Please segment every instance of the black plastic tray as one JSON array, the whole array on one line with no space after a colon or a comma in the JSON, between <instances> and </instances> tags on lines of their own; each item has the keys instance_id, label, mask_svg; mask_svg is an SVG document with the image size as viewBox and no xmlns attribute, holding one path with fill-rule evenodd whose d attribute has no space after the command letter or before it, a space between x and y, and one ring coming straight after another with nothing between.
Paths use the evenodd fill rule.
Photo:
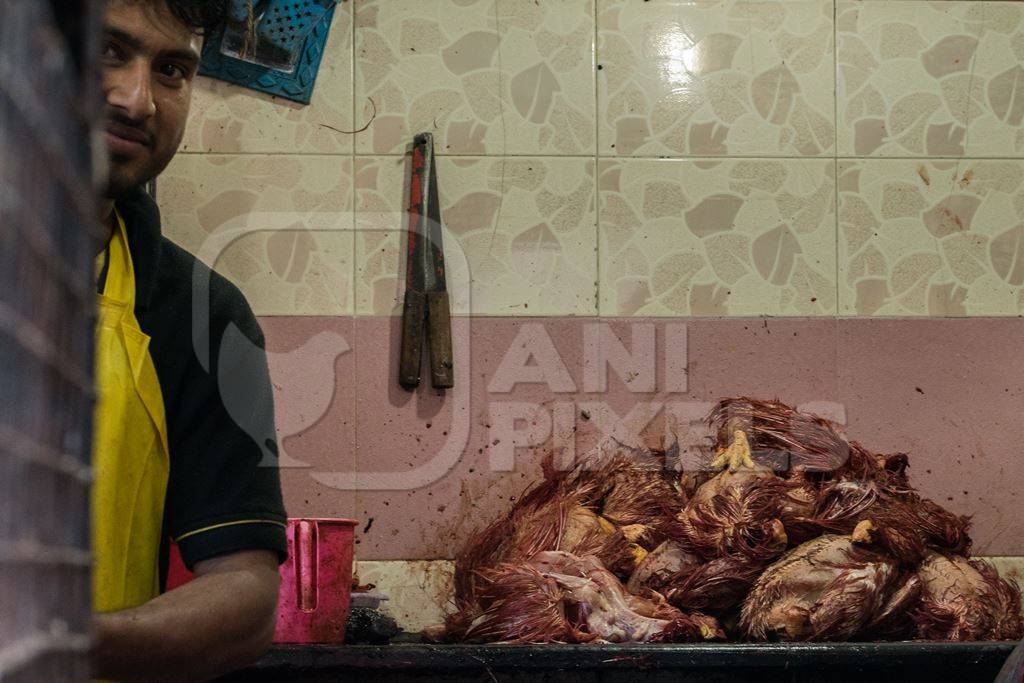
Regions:
<instances>
[{"instance_id":1,"label":"black plastic tray","mask_svg":"<svg viewBox=\"0 0 1024 683\"><path fill-rule=\"evenodd\" d=\"M603 682L608 681L755 681L759 683L788 681L880 683L887 680L902 683L921 681L992 682L1016 644L1012 643L954 643L900 642L896 643L762 644L556 645L534 646L396 644L384 646L275 646L258 664L224 679L230 681L408 681L510 681L536 683L543 681Z\"/></svg>"}]
</instances>

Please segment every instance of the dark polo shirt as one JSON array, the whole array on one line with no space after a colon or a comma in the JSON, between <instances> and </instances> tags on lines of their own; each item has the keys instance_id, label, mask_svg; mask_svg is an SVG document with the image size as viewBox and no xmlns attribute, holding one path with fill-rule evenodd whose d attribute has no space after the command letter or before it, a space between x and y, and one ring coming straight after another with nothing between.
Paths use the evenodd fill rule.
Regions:
<instances>
[{"instance_id":1,"label":"dark polo shirt","mask_svg":"<svg viewBox=\"0 0 1024 683\"><path fill-rule=\"evenodd\" d=\"M149 351L155 366L163 397L168 434L170 470L163 525L165 539L161 551L162 581L166 578L168 539L176 541L187 568L205 559L242 550L263 549L274 551L283 559L286 553L285 516L277 468L272 395L262 332L243 294L232 284L161 234L159 210L152 198L141 189L115 204L126 225L136 281L136 317L143 331L151 337ZM200 295L193 297L196 281ZM202 301L204 291L209 292L208 301Z\"/></svg>"}]
</instances>

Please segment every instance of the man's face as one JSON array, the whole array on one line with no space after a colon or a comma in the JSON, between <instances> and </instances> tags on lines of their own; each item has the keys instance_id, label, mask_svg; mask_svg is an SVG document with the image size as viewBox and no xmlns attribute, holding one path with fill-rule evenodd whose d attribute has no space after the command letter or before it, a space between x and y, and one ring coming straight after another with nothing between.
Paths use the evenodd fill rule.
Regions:
<instances>
[{"instance_id":1,"label":"man's face","mask_svg":"<svg viewBox=\"0 0 1024 683\"><path fill-rule=\"evenodd\" d=\"M190 104L192 83L200 58L200 37L174 17L161 0L109 0L105 16L103 64L103 86L106 103L106 143L111 156L107 198L116 198L158 176L174 156L183 136Z\"/></svg>"}]
</instances>

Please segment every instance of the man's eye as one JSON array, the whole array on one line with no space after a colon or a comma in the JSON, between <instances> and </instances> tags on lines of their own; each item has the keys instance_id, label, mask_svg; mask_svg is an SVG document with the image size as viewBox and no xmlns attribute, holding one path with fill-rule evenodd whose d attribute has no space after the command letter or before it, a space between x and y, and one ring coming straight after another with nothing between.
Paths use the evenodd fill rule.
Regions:
<instances>
[{"instance_id":1,"label":"man's eye","mask_svg":"<svg viewBox=\"0 0 1024 683\"><path fill-rule=\"evenodd\" d=\"M112 60L120 59L121 55L120 52L114 44L109 42L104 45L102 55L103 59Z\"/></svg>"},{"instance_id":2,"label":"man's eye","mask_svg":"<svg viewBox=\"0 0 1024 683\"><path fill-rule=\"evenodd\" d=\"M163 75L174 80L187 78L188 74L188 70L177 64L170 63L159 66L159 72Z\"/></svg>"}]
</instances>

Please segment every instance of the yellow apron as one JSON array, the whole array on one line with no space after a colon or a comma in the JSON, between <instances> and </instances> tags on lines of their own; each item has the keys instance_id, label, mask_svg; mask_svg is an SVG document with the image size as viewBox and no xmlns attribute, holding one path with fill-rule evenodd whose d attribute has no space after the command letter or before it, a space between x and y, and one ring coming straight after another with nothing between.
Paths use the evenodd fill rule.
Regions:
<instances>
[{"instance_id":1,"label":"yellow apron","mask_svg":"<svg viewBox=\"0 0 1024 683\"><path fill-rule=\"evenodd\" d=\"M92 508L93 578L93 603L95 612L108 612L137 607L159 594L159 551L169 466L165 412L157 374L148 350L150 338L142 332L134 314L135 280L124 220L117 214L118 225L110 241L106 284L99 298L96 331L96 380L98 396L94 419Z\"/></svg>"}]
</instances>

